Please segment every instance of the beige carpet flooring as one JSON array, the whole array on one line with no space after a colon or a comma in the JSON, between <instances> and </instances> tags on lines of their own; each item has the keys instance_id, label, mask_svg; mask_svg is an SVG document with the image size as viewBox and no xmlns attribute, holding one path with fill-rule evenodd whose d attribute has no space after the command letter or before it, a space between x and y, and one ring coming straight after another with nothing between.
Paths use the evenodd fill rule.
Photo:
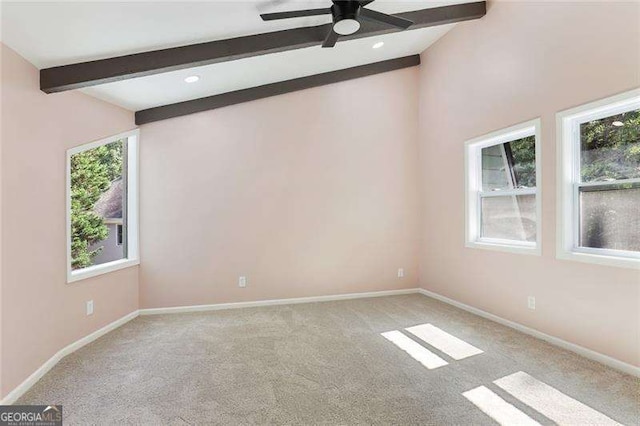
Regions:
<instances>
[{"instance_id":1,"label":"beige carpet flooring","mask_svg":"<svg viewBox=\"0 0 640 426\"><path fill-rule=\"evenodd\" d=\"M255 424L418 424L427 425L564 424L640 424L640 380L513 330L418 294L332 302L139 317L63 359L19 400L18 404L63 404L66 424L87 425L143 424L156 425L219 424L230 425ZM426 341L404 329L420 325Z\"/></svg>"}]
</instances>

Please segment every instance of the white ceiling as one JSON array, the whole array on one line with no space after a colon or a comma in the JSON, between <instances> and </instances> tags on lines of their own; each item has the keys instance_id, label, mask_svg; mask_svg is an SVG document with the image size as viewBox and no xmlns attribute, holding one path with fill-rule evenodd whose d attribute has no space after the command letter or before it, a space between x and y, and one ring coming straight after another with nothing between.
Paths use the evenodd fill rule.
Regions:
<instances>
[{"instance_id":1,"label":"white ceiling","mask_svg":"<svg viewBox=\"0 0 640 426\"><path fill-rule=\"evenodd\" d=\"M227 92L360 65L417 53L422 51L450 29L450 25L440 28L409 31L372 39L367 38L338 43L334 49L324 49L319 46L260 56L201 67L160 74L87 88L83 92L131 110L138 110ZM191 75L198 75L201 79L196 83L186 84L184 78ZM381 49L372 49L373 42L384 39L385 44Z\"/></svg>"},{"instance_id":2,"label":"white ceiling","mask_svg":"<svg viewBox=\"0 0 640 426\"><path fill-rule=\"evenodd\" d=\"M330 1L274 0L252 1L166 2L132 1L125 2L1 2L1 41L16 51L39 68L43 68L201 42L326 23L330 22L330 15L265 22L258 15L265 12L323 7L330 6ZM334 70L420 53L454 26L449 25L342 42L332 49L315 47L255 57L97 86L82 90L86 93L132 110L137 110ZM394 13L465 2L461 1L377 0L367 7L386 13ZM189 75L200 75L201 81L187 85L183 78ZM386 44L378 50L371 47L378 40Z\"/></svg>"}]
</instances>

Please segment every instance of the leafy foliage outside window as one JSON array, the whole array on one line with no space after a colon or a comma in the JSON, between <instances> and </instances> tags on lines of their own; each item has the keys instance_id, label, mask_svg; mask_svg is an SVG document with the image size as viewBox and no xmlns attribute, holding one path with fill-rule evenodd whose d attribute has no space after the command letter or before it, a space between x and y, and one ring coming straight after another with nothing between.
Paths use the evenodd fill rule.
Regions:
<instances>
[{"instance_id":1,"label":"leafy foliage outside window","mask_svg":"<svg viewBox=\"0 0 640 426\"><path fill-rule=\"evenodd\" d=\"M640 178L640 109L580 124L581 156L581 174L582 182L606 181L635 178Z\"/></svg>"},{"instance_id":2,"label":"leafy foliage outside window","mask_svg":"<svg viewBox=\"0 0 640 426\"><path fill-rule=\"evenodd\" d=\"M482 149L483 190L495 190L532 188L536 188L536 164L535 137L534 135L507 142L489 146Z\"/></svg>"},{"instance_id":3,"label":"leafy foliage outside window","mask_svg":"<svg viewBox=\"0 0 640 426\"><path fill-rule=\"evenodd\" d=\"M516 182L516 187L521 187L532 188L536 187L536 175L535 142L535 136L530 136L514 141L508 143L510 149L513 157L513 170Z\"/></svg>"},{"instance_id":4,"label":"leafy foliage outside window","mask_svg":"<svg viewBox=\"0 0 640 426\"><path fill-rule=\"evenodd\" d=\"M121 140L75 154L71 159L71 265L74 270L92 266L94 257L100 252L101 248L91 250L91 245L103 240L108 237L108 228L104 223L103 218L94 212L94 208L101 195L108 189L112 181L122 176L123 162L123 145L126 141Z\"/></svg>"}]
</instances>

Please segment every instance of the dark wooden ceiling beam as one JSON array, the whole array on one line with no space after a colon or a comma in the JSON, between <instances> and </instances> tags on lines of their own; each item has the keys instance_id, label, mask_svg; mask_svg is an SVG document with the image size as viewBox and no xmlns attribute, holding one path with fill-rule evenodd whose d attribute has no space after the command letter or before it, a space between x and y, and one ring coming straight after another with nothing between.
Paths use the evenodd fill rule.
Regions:
<instances>
[{"instance_id":1,"label":"dark wooden ceiling beam","mask_svg":"<svg viewBox=\"0 0 640 426\"><path fill-rule=\"evenodd\" d=\"M288 30L259 34L153 51L44 69L40 70L40 89L47 93L52 93L82 88L129 79L222 62L320 45L330 29L331 23L321 26L297 28ZM415 23L408 30L424 28L480 18L486 14L486 1L459 4L395 14L395 16L411 20ZM341 41L380 35L400 30L379 23L363 21L361 29L354 35L342 37Z\"/></svg>"},{"instance_id":2,"label":"dark wooden ceiling beam","mask_svg":"<svg viewBox=\"0 0 640 426\"><path fill-rule=\"evenodd\" d=\"M183 102L142 110L135 113L135 123L139 125L223 107L269 97L353 79L420 65L420 55L414 55L405 57L314 75L221 94Z\"/></svg>"}]
</instances>

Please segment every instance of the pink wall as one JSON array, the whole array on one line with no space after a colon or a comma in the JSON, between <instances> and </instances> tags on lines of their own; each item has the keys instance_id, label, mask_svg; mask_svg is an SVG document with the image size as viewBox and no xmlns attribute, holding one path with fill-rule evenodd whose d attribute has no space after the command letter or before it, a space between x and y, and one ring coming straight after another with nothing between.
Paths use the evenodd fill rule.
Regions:
<instances>
[{"instance_id":1,"label":"pink wall","mask_svg":"<svg viewBox=\"0 0 640 426\"><path fill-rule=\"evenodd\" d=\"M492 3L485 19L461 24L423 55L423 66L284 95L143 126L141 142L141 266L67 285L65 269L65 149L134 128L132 113L75 92L46 96L38 90L38 70L2 45L2 141L0 153L1 286L0 303L0 395L6 395L60 349L136 309L411 288L420 283L425 288L630 363L640 366L640 276L637 271L555 260L555 112L640 85L640 53L639 4L545 3ZM463 144L466 139L539 116L543 119L543 257L464 249L464 189ZM95 315L84 316L85 300L95 300ZM526 296L537 296L537 310L526 310ZM239 275L248 276L248 288L237 288ZM399 267L405 268L405 279L395 276Z\"/></svg>"},{"instance_id":2,"label":"pink wall","mask_svg":"<svg viewBox=\"0 0 640 426\"><path fill-rule=\"evenodd\" d=\"M640 86L640 3L537 2L533 3L492 2L487 15L481 20L459 25L422 55L420 99L420 140L424 209L422 228L421 287L635 365L640 365L640 272L632 270L555 260L555 196L555 112ZM464 140L536 117L542 118L543 221L542 256L520 255L464 248ZM536 311L528 310L525 303L529 294L537 297Z\"/></svg>"},{"instance_id":3,"label":"pink wall","mask_svg":"<svg viewBox=\"0 0 640 426\"><path fill-rule=\"evenodd\" d=\"M410 288L417 286L419 207L417 144L418 68L411 68L150 124L141 128L141 247L140 290L141 308L232 302ZM238 276L248 276L248 287L238 288ZM397 279L397 268L405 268L405 279Z\"/></svg>"},{"instance_id":4,"label":"pink wall","mask_svg":"<svg viewBox=\"0 0 640 426\"><path fill-rule=\"evenodd\" d=\"M2 94L1 167L2 273L1 325L2 345L0 372L2 379L0 394L4 396L24 380L60 349L138 308L138 271L136 267L71 284L66 284L65 211L65 152L68 148L134 128L132 113L76 92L45 96L39 89L39 75L37 69L0 43L2 61L1 76ZM85 300L94 299L95 311L93 316L85 316Z\"/></svg>"},{"instance_id":5,"label":"pink wall","mask_svg":"<svg viewBox=\"0 0 640 426\"><path fill-rule=\"evenodd\" d=\"M4 84L0 84L0 399L4 396L3 387L4 378L3 377L2 371L3 333L3 320L2 322L3 312L2 306L3 304L3 300L2 296L3 292L2 278L3 274L2 261L2 217L2 208L3 204L2 197L3 192L2 189L2 151L2 128L3 104L1 101L3 93ZM2 83L3 65L3 57L5 56L0 53L0 83Z\"/></svg>"}]
</instances>

